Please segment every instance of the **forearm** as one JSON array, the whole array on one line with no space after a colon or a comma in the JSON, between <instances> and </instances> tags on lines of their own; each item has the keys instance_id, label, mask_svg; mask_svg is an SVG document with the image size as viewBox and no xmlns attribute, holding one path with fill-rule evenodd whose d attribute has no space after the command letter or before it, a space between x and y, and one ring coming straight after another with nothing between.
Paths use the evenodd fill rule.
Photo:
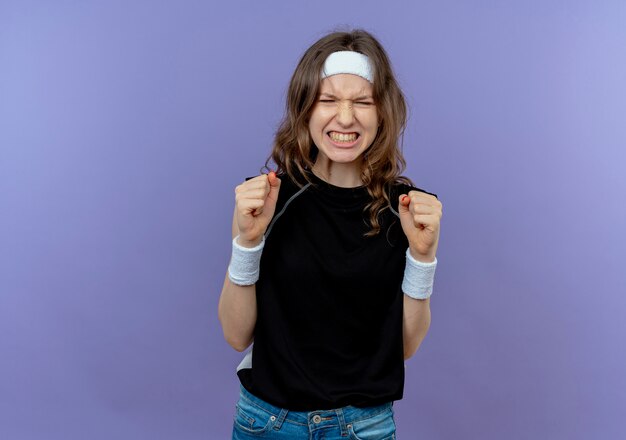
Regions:
<instances>
[{"instance_id":1,"label":"forearm","mask_svg":"<svg viewBox=\"0 0 626 440\"><path fill-rule=\"evenodd\" d=\"M404 358L408 360L417 350L427 333L431 322L430 298L424 299L414 299L404 294L403 315L403 334Z\"/></svg>"},{"instance_id":2,"label":"forearm","mask_svg":"<svg viewBox=\"0 0 626 440\"><path fill-rule=\"evenodd\" d=\"M256 292L255 285L241 286L232 283L227 275L225 279L218 306L218 315L226 341L237 351L243 351L250 345L253 339L255 326L257 317Z\"/></svg>"}]
</instances>

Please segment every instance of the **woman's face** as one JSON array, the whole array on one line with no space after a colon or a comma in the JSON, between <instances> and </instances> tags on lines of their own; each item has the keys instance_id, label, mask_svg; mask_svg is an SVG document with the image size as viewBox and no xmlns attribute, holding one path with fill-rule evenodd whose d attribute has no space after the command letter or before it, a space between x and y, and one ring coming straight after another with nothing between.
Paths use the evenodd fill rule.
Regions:
<instances>
[{"instance_id":1,"label":"woman's face","mask_svg":"<svg viewBox=\"0 0 626 440\"><path fill-rule=\"evenodd\" d=\"M318 148L319 152L317 159L323 166L328 161L343 163L358 163L362 154L372 143L377 133L378 125L378 118L377 111L373 98L373 89L371 83L362 77L351 74L336 74L322 80L319 97L313 108L309 122L309 131L313 141Z\"/></svg>"}]
</instances>

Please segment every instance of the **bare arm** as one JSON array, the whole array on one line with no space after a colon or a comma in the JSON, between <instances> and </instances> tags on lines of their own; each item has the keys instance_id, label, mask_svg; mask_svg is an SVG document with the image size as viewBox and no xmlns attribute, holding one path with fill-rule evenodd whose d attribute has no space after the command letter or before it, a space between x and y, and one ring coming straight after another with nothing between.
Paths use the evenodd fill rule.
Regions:
<instances>
[{"instance_id":1,"label":"bare arm","mask_svg":"<svg viewBox=\"0 0 626 440\"><path fill-rule=\"evenodd\" d=\"M235 188L235 211L233 216L232 233L232 239L238 236L237 241L238 245L249 248L253 248L261 243L266 230L275 210L281 181L273 171L248 180ZM227 271L218 306L218 315L226 341L237 351L244 351L253 341L257 315L256 289L255 284L247 285L239 285L231 282Z\"/></svg>"},{"instance_id":2,"label":"bare arm","mask_svg":"<svg viewBox=\"0 0 626 440\"><path fill-rule=\"evenodd\" d=\"M405 360L411 357L416 352L427 333L431 322L430 298L424 299L414 299L404 294L403 329L404 357Z\"/></svg>"},{"instance_id":3,"label":"bare arm","mask_svg":"<svg viewBox=\"0 0 626 440\"><path fill-rule=\"evenodd\" d=\"M252 342L257 315L256 300L256 290L255 285L245 286L240 286L232 283L226 273L224 283L220 297L218 308L218 315L226 341L236 350L240 352L245 350ZM235 211L232 228L232 239L239 234L236 218L236 211ZM255 244L249 244L248 247L253 247Z\"/></svg>"},{"instance_id":4,"label":"bare arm","mask_svg":"<svg viewBox=\"0 0 626 440\"><path fill-rule=\"evenodd\" d=\"M431 322L430 298L422 299L414 299L405 294L404 296L403 325L404 356L405 360L413 356L421 344L427 333ZM417 260L427 263L435 260L434 254L423 256L417 254L417 252L411 251L412 256Z\"/></svg>"},{"instance_id":5,"label":"bare arm","mask_svg":"<svg viewBox=\"0 0 626 440\"><path fill-rule=\"evenodd\" d=\"M440 220L442 216L442 204L434 195L412 190L407 194L400 195L398 211L403 230L409 242L409 250L412 257L416 260L426 263L435 262L440 230ZM430 298L422 299L415 299L404 294L403 305L403 335L404 359L410 358L417 350L427 333L431 323Z\"/></svg>"}]
</instances>

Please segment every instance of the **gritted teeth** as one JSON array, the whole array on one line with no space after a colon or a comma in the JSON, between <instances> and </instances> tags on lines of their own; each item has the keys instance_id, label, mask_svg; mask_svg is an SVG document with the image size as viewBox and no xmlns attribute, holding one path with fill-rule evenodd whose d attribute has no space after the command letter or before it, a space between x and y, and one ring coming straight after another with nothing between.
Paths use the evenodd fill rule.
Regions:
<instances>
[{"instance_id":1,"label":"gritted teeth","mask_svg":"<svg viewBox=\"0 0 626 440\"><path fill-rule=\"evenodd\" d=\"M359 134L354 132L350 133L343 133L332 131L328 133L331 138L333 141L344 142L352 142L356 140L359 135L357 135Z\"/></svg>"}]
</instances>

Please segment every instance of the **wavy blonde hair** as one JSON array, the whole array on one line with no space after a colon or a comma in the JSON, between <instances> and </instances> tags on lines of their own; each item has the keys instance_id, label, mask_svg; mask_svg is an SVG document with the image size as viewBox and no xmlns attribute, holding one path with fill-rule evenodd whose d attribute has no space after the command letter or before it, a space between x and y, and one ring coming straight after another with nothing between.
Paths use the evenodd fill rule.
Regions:
<instances>
[{"instance_id":1,"label":"wavy blonde hair","mask_svg":"<svg viewBox=\"0 0 626 440\"><path fill-rule=\"evenodd\" d=\"M410 179L400 175L407 165L398 144L403 137L407 119L407 108L405 98L394 76L389 58L381 44L369 32L359 29L348 32L334 32L324 36L307 49L297 65L290 82L287 95L285 116L281 122L275 136L271 154L265 162L265 172L269 171L270 159L277 165L276 173L285 173L301 187L310 181L306 171L311 171L318 153L309 132L309 119L320 92L321 78L320 74L326 59L333 52L347 50L359 52L369 57L374 68L373 89L373 98L376 106L380 124L375 138L364 154L361 171L361 178L372 200L364 207L364 213L368 211L371 229L364 236L375 236L381 231L379 216L390 204L390 187L397 182L414 186Z\"/></svg>"}]
</instances>

